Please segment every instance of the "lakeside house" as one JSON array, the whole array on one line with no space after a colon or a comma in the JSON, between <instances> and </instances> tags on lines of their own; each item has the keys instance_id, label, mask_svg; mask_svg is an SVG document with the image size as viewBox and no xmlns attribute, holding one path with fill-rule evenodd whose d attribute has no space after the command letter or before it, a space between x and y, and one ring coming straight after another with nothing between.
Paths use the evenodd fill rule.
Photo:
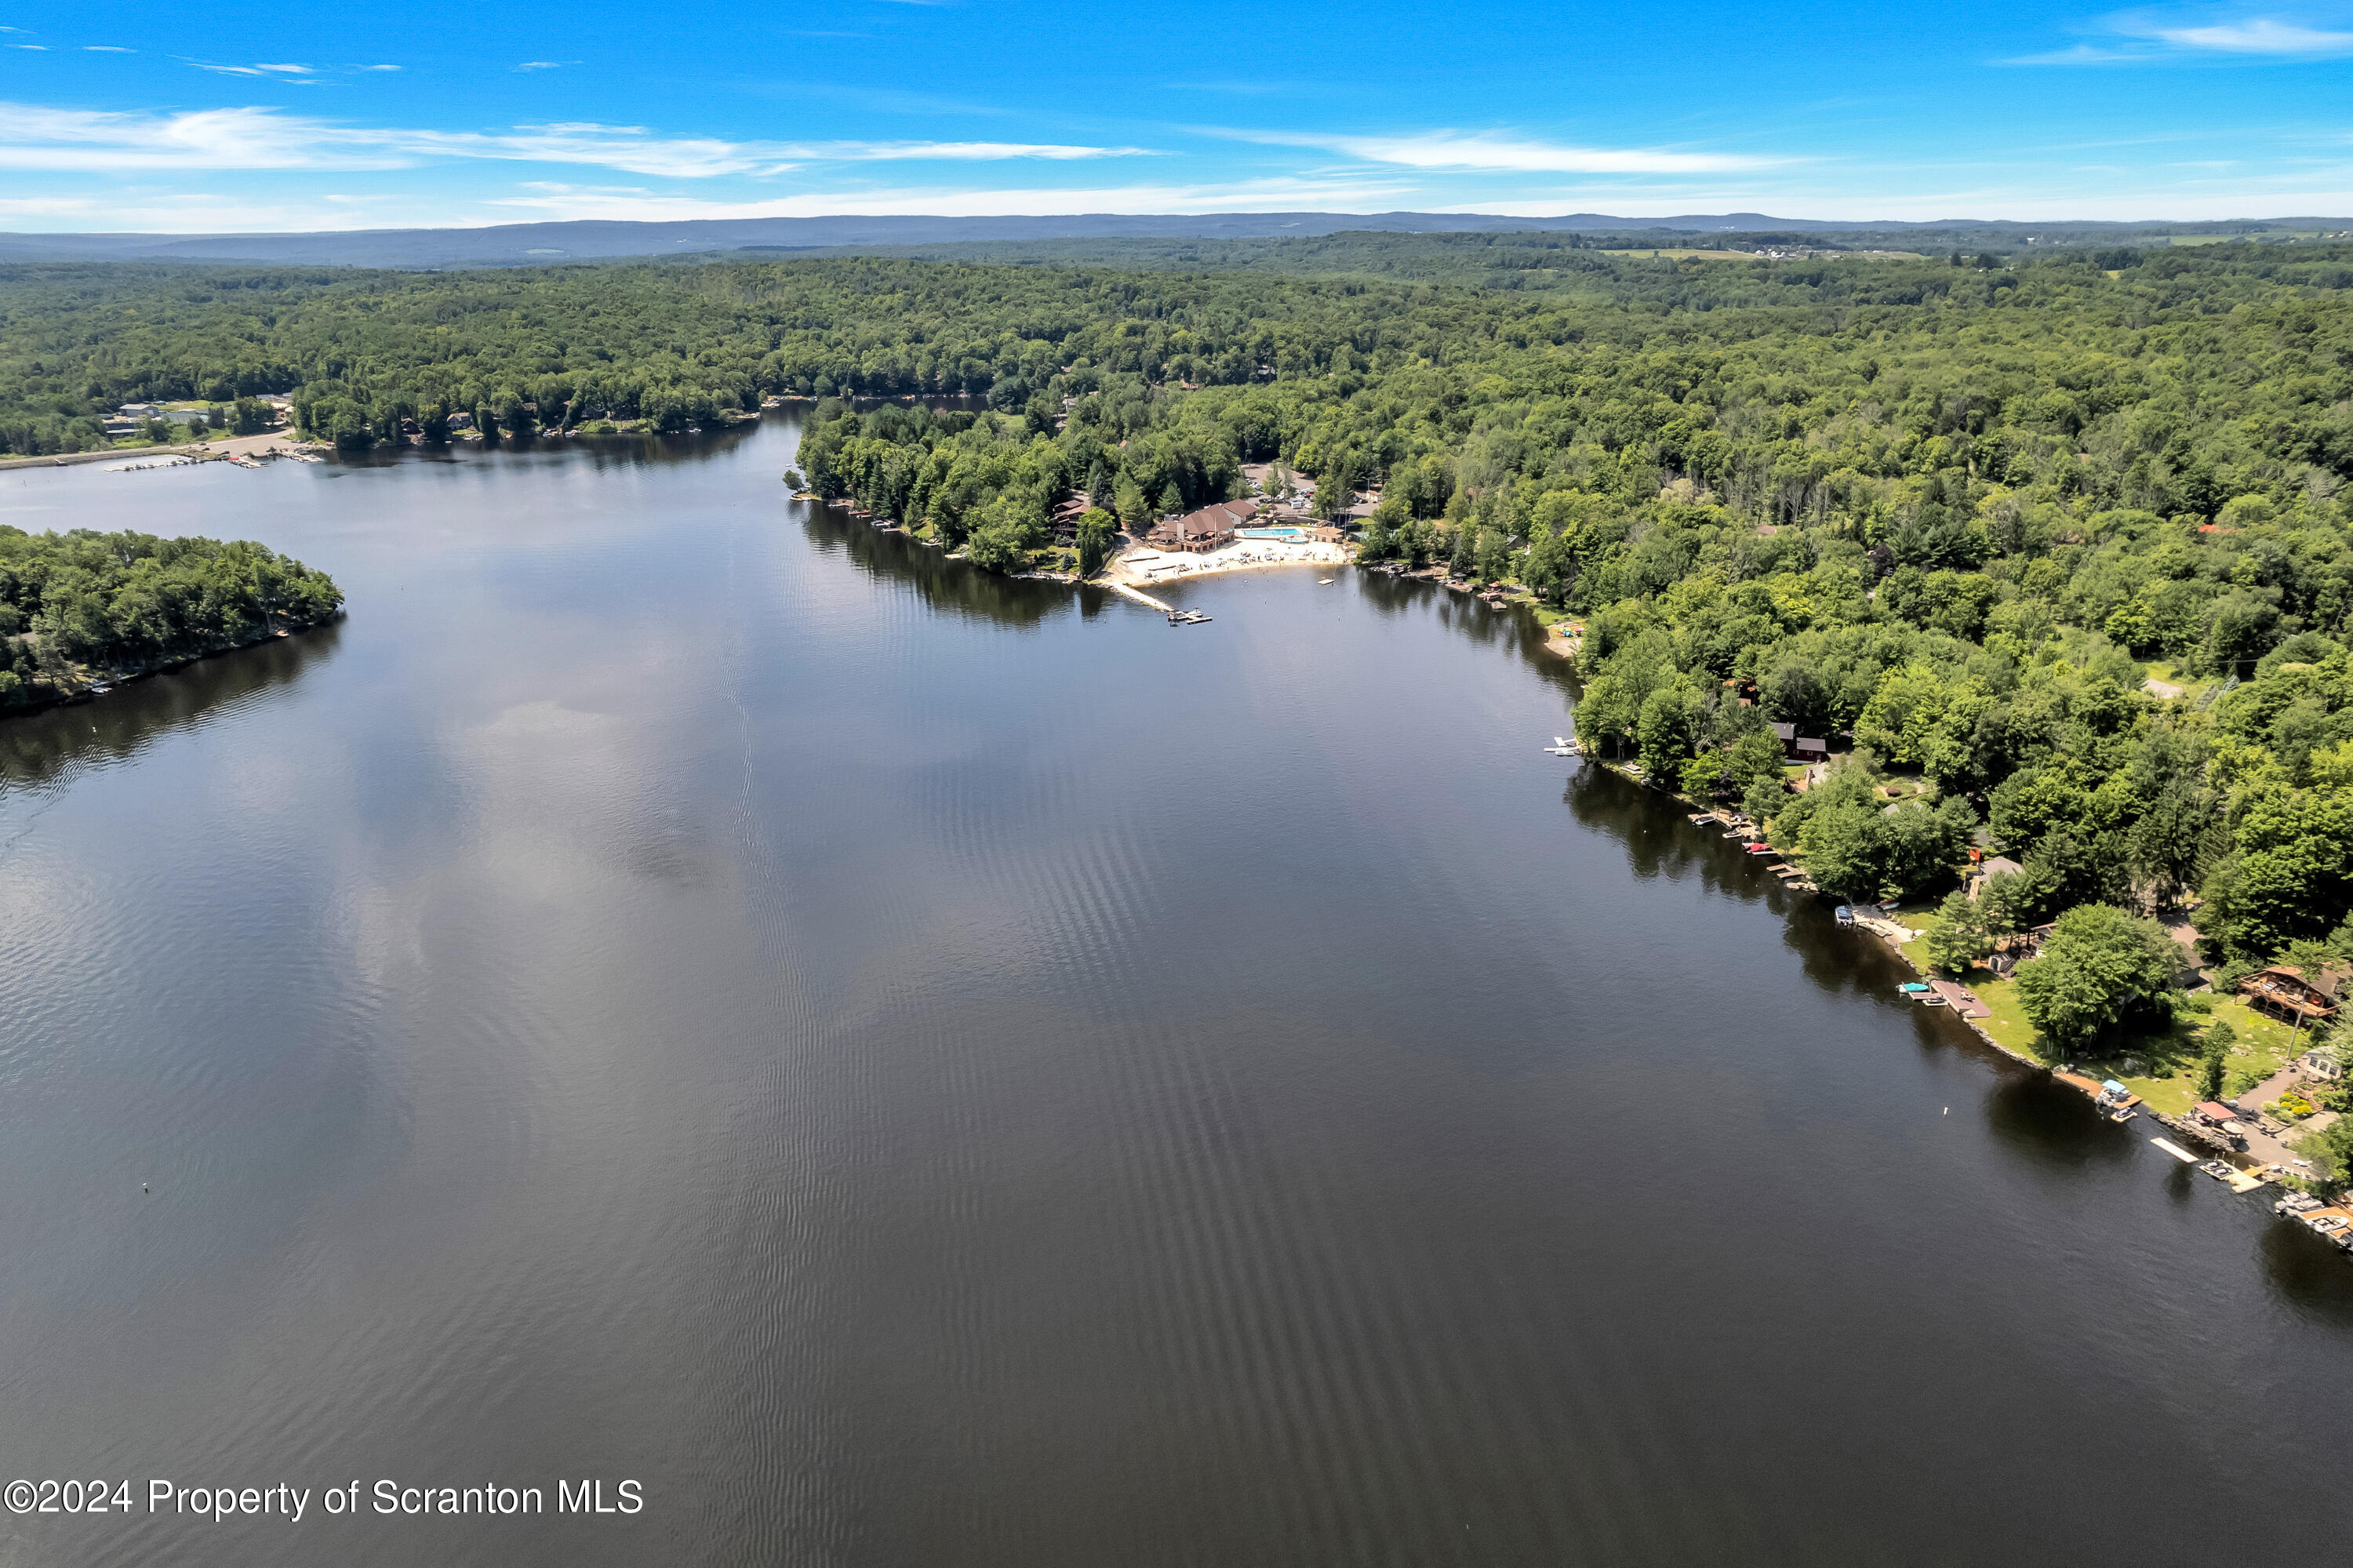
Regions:
<instances>
[{"instance_id":1,"label":"lakeside house","mask_svg":"<svg viewBox=\"0 0 2353 1568\"><path fill-rule=\"evenodd\" d=\"M2019 965L2038 955L2055 929L2055 922L1996 938L1994 950L1987 961L1989 968L1999 977L2008 978Z\"/></svg>"},{"instance_id":2,"label":"lakeside house","mask_svg":"<svg viewBox=\"0 0 2353 1568\"><path fill-rule=\"evenodd\" d=\"M1053 509L1049 520L1050 527L1058 539L1066 543L1075 538L1079 521L1093 503L1089 493L1080 491Z\"/></svg>"},{"instance_id":3,"label":"lakeside house","mask_svg":"<svg viewBox=\"0 0 2353 1568\"><path fill-rule=\"evenodd\" d=\"M1988 882L1996 875L2014 875L2022 874L2023 869L2021 863L2006 856L1996 855L1988 858L1979 863L1969 874L1966 891L1972 901L1977 900Z\"/></svg>"},{"instance_id":4,"label":"lakeside house","mask_svg":"<svg viewBox=\"0 0 2353 1568\"><path fill-rule=\"evenodd\" d=\"M1166 519L1150 532L1148 542L1166 550L1194 552L1213 550L1233 542L1238 528L1246 524L1255 514L1255 504L1242 501L1217 502L1183 516Z\"/></svg>"},{"instance_id":5,"label":"lakeside house","mask_svg":"<svg viewBox=\"0 0 2353 1568\"><path fill-rule=\"evenodd\" d=\"M2336 1016L2337 997L2350 971L2343 965L2329 965L2309 976L2297 967L2272 966L2245 978L2237 989L2252 1009L2291 1025L2303 1026L2327 1022Z\"/></svg>"}]
</instances>

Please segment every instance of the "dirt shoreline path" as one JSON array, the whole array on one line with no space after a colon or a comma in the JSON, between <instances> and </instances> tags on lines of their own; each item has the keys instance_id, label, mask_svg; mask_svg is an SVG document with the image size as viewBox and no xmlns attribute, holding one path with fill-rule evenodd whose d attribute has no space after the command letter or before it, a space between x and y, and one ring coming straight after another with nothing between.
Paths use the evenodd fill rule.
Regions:
<instances>
[{"instance_id":1,"label":"dirt shoreline path","mask_svg":"<svg viewBox=\"0 0 2353 1568\"><path fill-rule=\"evenodd\" d=\"M302 445L282 431L204 442L34 456L0 458L0 470L69 466L106 462L135 463L170 457L187 457L199 461L222 460L243 455L260 457L290 456L302 450Z\"/></svg>"}]
</instances>

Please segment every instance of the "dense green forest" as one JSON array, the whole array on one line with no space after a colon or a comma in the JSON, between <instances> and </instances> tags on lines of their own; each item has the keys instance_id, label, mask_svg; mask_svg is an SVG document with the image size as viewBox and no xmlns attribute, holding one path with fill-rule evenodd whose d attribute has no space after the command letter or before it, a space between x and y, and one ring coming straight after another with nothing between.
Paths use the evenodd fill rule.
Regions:
<instances>
[{"instance_id":1,"label":"dense green forest","mask_svg":"<svg viewBox=\"0 0 2353 1568\"><path fill-rule=\"evenodd\" d=\"M1049 510L1081 490L1129 523L1235 493L1242 463L1280 458L1332 498L1377 492L1365 557L1517 585L1551 612L1584 619L1582 735L1666 782L1744 801L1827 887L1853 896L1938 892L1974 840L2021 859L2025 871L1947 925L1956 968L2011 929L2076 910L2151 911L2189 897L2224 978L2283 955L2310 966L2353 950L2353 679L2343 638L2353 579L2353 247L2337 243L1718 262L1612 256L1559 236L1325 236L1243 270L977 265L887 258L615 265L438 274L56 265L0 270L0 434L15 450L82 440L112 400L288 393L304 429L353 446L462 411L510 431L609 417L677 429L783 392L820 397L800 458L813 485L1009 568L1044 547ZM2052 1032L2111 1029L2165 1003L2141 979L2163 957L2141 925L2106 930L2080 916L2057 948L2131 974ZM1837 738L1845 761L1804 794L1788 794L1767 722ZM853 407L841 395L967 394L965 410Z\"/></svg>"},{"instance_id":2,"label":"dense green forest","mask_svg":"<svg viewBox=\"0 0 2353 1568\"><path fill-rule=\"evenodd\" d=\"M1824 886L1857 899L1949 888L1973 840L2023 861L1983 899L1947 902L1942 954L1958 970L2002 938L2073 911L2152 911L2200 895L2197 919L2223 980L2281 958L2312 968L2353 955L2353 678L2342 640L2353 574L2345 482L2353 476L2353 306L2340 256L2242 253L2160 259L2090 256L2021 268L1856 262L1611 267L1609 298L1437 291L1420 303L1367 289L1365 320L1318 345L1311 367L1187 389L1075 354L1039 398L975 415L821 406L802 450L813 483L999 562L1040 541L1044 508L1077 487L1134 520L1230 491L1240 462L1280 456L1334 496L1378 486L1363 556L1508 583L1587 621L1580 733L1664 782L1742 801ZM2067 921L2029 990L2047 1036L2063 1045L2161 1021L2178 954L2150 924L2105 928L2089 913ZM1805 794L1790 795L1773 722L1841 740L1843 760ZM2099 969L2089 1003L2053 982ZM1811 303L1760 302L1808 289Z\"/></svg>"},{"instance_id":3,"label":"dense green forest","mask_svg":"<svg viewBox=\"0 0 2353 1568\"><path fill-rule=\"evenodd\" d=\"M2079 347L2158 318L2213 314L2291 293L2333 293L2353 285L2353 247L2227 245L2179 250L2069 250L2010 266L1989 255L1915 261L1874 258L1711 263L1609 256L1555 235L1352 236L1291 242L1282 267L1330 266L1320 275L961 266L888 259L592 266L448 273L121 264L30 264L0 268L0 450L31 454L103 445L99 417L123 402L290 395L303 429L353 446L389 437L407 417L433 430L457 412L509 429L621 418L681 429L773 393L982 393L1018 408L1071 366L1082 388L1248 383L1352 372L1386 377L1420 364L1455 371L1534 350L1664 349L1772 337L1850 339L1857 331L1949 334L1985 313L2029 335L2038 316L2075 323Z\"/></svg>"},{"instance_id":4,"label":"dense green forest","mask_svg":"<svg viewBox=\"0 0 2353 1568\"><path fill-rule=\"evenodd\" d=\"M90 531L35 535L0 524L0 708L39 703L81 690L85 671L130 672L248 642L280 630L312 624L336 613L343 595L327 576L254 544Z\"/></svg>"}]
</instances>

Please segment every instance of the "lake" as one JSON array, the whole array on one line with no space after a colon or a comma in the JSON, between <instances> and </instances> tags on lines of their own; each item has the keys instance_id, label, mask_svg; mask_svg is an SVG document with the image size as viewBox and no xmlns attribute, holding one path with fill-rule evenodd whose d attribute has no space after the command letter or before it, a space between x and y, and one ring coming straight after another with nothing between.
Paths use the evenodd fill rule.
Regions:
<instances>
[{"instance_id":1,"label":"lake","mask_svg":"<svg viewBox=\"0 0 2353 1568\"><path fill-rule=\"evenodd\" d=\"M1568 680L1528 622L1417 583L1291 568L1170 588L1215 620L1187 629L1095 590L997 579L786 495L797 430L778 416L749 433L270 467L0 473L0 523L253 537L335 575L349 619L0 729L0 1478L129 1479L129 1516L0 1515L0 1563L1292 1564L2119 1562L2334 1557L2353 1530L2353 1267L2319 1239L2185 1169L1894 992L1895 961L1654 794L1539 750L1566 727ZM312 1490L304 1520L145 1511L152 1481ZM378 1514L376 1486L542 1489L542 1516ZM559 1513L558 1483L628 1481L639 1512Z\"/></svg>"}]
</instances>

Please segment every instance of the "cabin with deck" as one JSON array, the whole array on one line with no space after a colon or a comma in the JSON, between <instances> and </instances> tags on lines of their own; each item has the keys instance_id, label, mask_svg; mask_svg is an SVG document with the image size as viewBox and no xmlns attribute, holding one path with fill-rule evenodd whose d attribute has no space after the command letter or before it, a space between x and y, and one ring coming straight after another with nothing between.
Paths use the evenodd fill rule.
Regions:
<instances>
[{"instance_id":1,"label":"cabin with deck","mask_svg":"<svg viewBox=\"0 0 2353 1568\"><path fill-rule=\"evenodd\" d=\"M2325 1022L2336 1017L2337 997L2349 971L2343 966L2330 965L2309 975L2292 966L2273 966L2250 976L2240 983L2239 992L2252 1009L2284 1022L2302 1027Z\"/></svg>"}]
</instances>

